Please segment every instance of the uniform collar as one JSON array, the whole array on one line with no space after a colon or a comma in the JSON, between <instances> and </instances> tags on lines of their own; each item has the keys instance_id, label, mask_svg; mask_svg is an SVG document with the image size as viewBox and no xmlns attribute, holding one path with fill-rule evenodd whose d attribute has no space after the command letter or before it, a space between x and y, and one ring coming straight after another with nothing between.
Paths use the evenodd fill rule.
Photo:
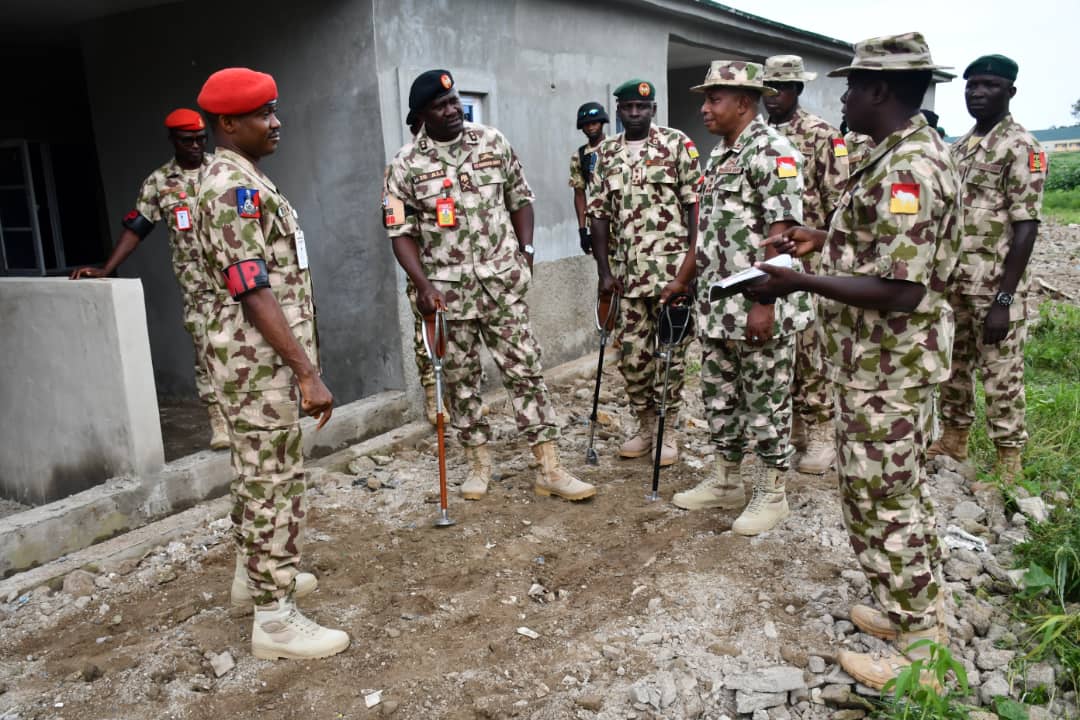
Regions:
<instances>
[{"instance_id":1,"label":"uniform collar","mask_svg":"<svg viewBox=\"0 0 1080 720\"><path fill-rule=\"evenodd\" d=\"M734 144L730 146L726 146L723 140L717 145L723 149L724 154L732 153L738 154L760 134L765 131L767 127L760 117L755 115L749 124L745 127L737 138Z\"/></svg>"},{"instance_id":2,"label":"uniform collar","mask_svg":"<svg viewBox=\"0 0 1080 720\"><path fill-rule=\"evenodd\" d=\"M887 136L871 150L866 159L861 163L857 169L852 170L852 176L873 165L880 158L913 134L925 129L929 129L929 125L921 112L916 112L909 118L908 122Z\"/></svg>"},{"instance_id":3,"label":"uniform collar","mask_svg":"<svg viewBox=\"0 0 1080 720\"><path fill-rule=\"evenodd\" d=\"M967 144L976 131L974 127L953 145L960 150L961 156L966 157L980 149L988 151L993 149L1006 135L1015 123L1010 113L1006 113L1004 117L995 124L988 133L982 137L977 145L969 150Z\"/></svg>"},{"instance_id":4,"label":"uniform collar","mask_svg":"<svg viewBox=\"0 0 1080 720\"><path fill-rule=\"evenodd\" d=\"M213 153L205 152L201 167L188 170L180 166L174 155L163 167L166 177L178 177L188 173L196 173L207 167L211 163L214 158Z\"/></svg>"},{"instance_id":5,"label":"uniform collar","mask_svg":"<svg viewBox=\"0 0 1080 720\"><path fill-rule=\"evenodd\" d=\"M801 105L796 107L790 118L783 123L774 123L770 120L766 120L765 124L778 129L787 126L792 126L796 127L800 126L802 121L806 120L807 114Z\"/></svg>"},{"instance_id":6,"label":"uniform collar","mask_svg":"<svg viewBox=\"0 0 1080 720\"><path fill-rule=\"evenodd\" d=\"M420 152L427 154L434 151L439 158L448 163L455 164L459 161L461 152L470 153L472 149L480 144L480 128L475 124L466 122L461 133L454 140L447 142L440 142L435 140L428 135L426 125L422 126L414 140L414 148Z\"/></svg>"}]
</instances>

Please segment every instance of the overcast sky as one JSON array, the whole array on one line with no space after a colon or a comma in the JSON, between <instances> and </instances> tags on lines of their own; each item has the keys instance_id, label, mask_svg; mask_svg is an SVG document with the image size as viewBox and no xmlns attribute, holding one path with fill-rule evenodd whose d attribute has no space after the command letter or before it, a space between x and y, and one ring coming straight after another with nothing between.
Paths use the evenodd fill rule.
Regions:
<instances>
[{"instance_id":1,"label":"overcast sky","mask_svg":"<svg viewBox=\"0 0 1080 720\"><path fill-rule=\"evenodd\" d=\"M960 135L973 123L964 106L962 73L967 64L980 55L995 53L1005 54L1018 62L1017 94L1010 105L1015 118L1030 131L1078 123L1070 114L1071 105L1080 97L1080 61L1076 60L1080 44L1080 3L1075 0L986 0L978 4L948 0L908 0L898 3L834 0L720 0L723 4L766 18L853 43L870 37L914 31L923 32L935 63L954 66L957 79L937 87L936 104L941 124L950 135Z\"/></svg>"}]
</instances>

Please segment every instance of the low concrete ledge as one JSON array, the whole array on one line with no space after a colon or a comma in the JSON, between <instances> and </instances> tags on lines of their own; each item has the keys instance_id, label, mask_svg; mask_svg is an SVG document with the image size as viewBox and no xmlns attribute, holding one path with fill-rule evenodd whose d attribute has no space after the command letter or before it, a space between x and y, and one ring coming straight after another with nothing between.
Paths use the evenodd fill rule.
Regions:
<instances>
[{"instance_id":1,"label":"low concrete ledge","mask_svg":"<svg viewBox=\"0 0 1080 720\"><path fill-rule=\"evenodd\" d=\"M94 544L227 493L233 475L228 451L205 450L174 461L160 470L142 477L116 478L67 498L0 519L0 578L46 563ZM314 420L306 417L302 422L305 433L305 456L319 457L370 437L383 434L404 424L408 416L409 404L403 391L381 393L335 409L331 422L322 431L314 432Z\"/></svg>"}]
</instances>

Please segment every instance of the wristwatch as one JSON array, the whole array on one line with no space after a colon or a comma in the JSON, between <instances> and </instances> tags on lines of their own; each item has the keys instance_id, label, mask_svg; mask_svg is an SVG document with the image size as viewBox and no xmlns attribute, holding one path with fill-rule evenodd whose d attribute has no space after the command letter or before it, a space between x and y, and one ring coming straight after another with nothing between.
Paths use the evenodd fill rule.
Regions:
<instances>
[{"instance_id":1,"label":"wristwatch","mask_svg":"<svg viewBox=\"0 0 1080 720\"><path fill-rule=\"evenodd\" d=\"M995 295L994 302L997 304L1007 308L1014 302L1014 295L1011 293L1003 292L999 292Z\"/></svg>"},{"instance_id":2,"label":"wristwatch","mask_svg":"<svg viewBox=\"0 0 1080 720\"><path fill-rule=\"evenodd\" d=\"M531 256L535 254L535 247L531 244L526 244L520 248L522 252Z\"/></svg>"}]
</instances>

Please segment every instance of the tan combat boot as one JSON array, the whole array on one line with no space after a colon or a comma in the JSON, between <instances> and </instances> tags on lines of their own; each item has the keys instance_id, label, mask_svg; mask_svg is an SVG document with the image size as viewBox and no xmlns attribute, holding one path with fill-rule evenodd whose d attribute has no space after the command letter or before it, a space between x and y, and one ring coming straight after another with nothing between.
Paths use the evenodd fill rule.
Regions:
<instances>
[{"instance_id":1,"label":"tan combat boot","mask_svg":"<svg viewBox=\"0 0 1080 720\"><path fill-rule=\"evenodd\" d=\"M248 577L244 562L244 557L241 553L237 553L233 580L230 594L231 604L238 608L252 608L253 599L248 588ZM306 597L315 591L318 585L318 580L312 573L302 572L296 575L294 579L295 584L293 594L295 598Z\"/></svg>"},{"instance_id":2,"label":"tan combat boot","mask_svg":"<svg viewBox=\"0 0 1080 720\"><path fill-rule=\"evenodd\" d=\"M672 503L681 509L691 510L718 508L727 510L742 509L746 502L744 487L739 470L740 463L736 461L729 461L720 456L716 463L715 475L702 481L692 489L674 494Z\"/></svg>"},{"instance_id":3,"label":"tan combat boot","mask_svg":"<svg viewBox=\"0 0 1080 720\"><path fill-rule=\"evenodd\" d=\"M214 402L209 404L208 410L212 436L210 442L210 448L216 450L229 448L231 444L227 420L224 415L223 409L219 403Z\"/></svg>"},{"instance_id":4,"label":"tan combat boot","mask_svg":"<svg viewBox=\"0 0 1080 720\"><path fill-rule=\"evenodd\" d=\"M556 443L552 441L547 441L532 447L532 451L540 465L539 473L534 484L534 491L537 495L546 496L555 495L571 501L581 500L594 496L596 492L595 486L579 480L568 473L561 465L557 452Z\"/></svg>"},{"instance_id":5,"label":"tan combat boot","mask_svg":"<svg viewBox=\"0 0 1080 720\"><path fill-rule=\"evenodd\" d=\"M970 428L951 427L947 425L943 427L941 436L931 444L927 450L927 458L932 459L941 455L948 455L959 462L965 462L968 457L968 440Z\"/></svg>"},{"instance_id":6,"label":"tan combat boot","mask_svg":"<svg viewBox=\"0 0 1080 720\"><path fill-rule=\"evenodd\" d=\"M486 495L492 472L493 465L491 453L487 444L476 446L465 446L465 452L469 467L467 478L460 488L460 493L465 500L478 500Z\"/></svg>"},{"instance_id":7,"label":"tan combat boot","mask_svg":"<svg viewBox=\"0 0 1080 720\"><path fill-rule=\"evenodd\" d=\"M757 535L771 529L791 514L787 503L784 482L780 479L781 471L775 468L755 464L749 468L753 475L753 492L750 501L742 513L733 524L732 529L736 534L751 536Z\"/></svg>"},{"instance_id":8,"label":"tan combat boot","mask_svg":"<svg viewBox=\"0 0 1080 720\"><path fill-rule=\"evenodd\" d=\"M424 385L425 403L426 418L432 426L436 426L437 422L437 404L435 390L435 385ZM445 408L444 410L444 421L445 419Z\"/></svg>"},{"instance_id":9,"label":"tan combat boot","mask_svg":"<svg viewBox=\"0 0 1080 720\"><path fill-rule=\"evenodd\" d=\"M1023 472L1021 458L1022 448L1016 447L996 446L997 453L994 471L999 477L1002 482L1013 484L1023 476Z\"/></svg>"},{"instance_id":10,"label":"tan combat boot","mask_svg":"<svg viewBox=\"0 0 1080 720\"><path fill-rule=\"evenodd\" d=\"M655 409L650 408L640 412L637 416L639 427L637 433L622 445L619 452L621 458L637 458L649 454L653 448L653 435L656 422Z\"/></svg>"},{"instance_id":11,"label":"tan combat boot","mask_svg":"<svg viewBox=\"0 0 1080 720\"><path fill-rule=\"evenodd\" d=\"M797 471L802 473L820 475L824 474L835 466L836 454L831 425L827 423L823 423L808 430L809 441L797 464Z\"/></svg>"},{"instance_id":12,"label":"tan combat boot","mask_svg":"<svg viewBox=\"0 0 1080 720\"><path fill-rule=\"evenodd\" d=\"M898 634L897 628L889 619L885 613L875 608L860 604L851 607L850 616L851 622L863 632L885 640L895 640ZM939 592L935 605L935 611L939 625L945 627L945 613L944 594Z\"/></svg>"},{"instance_id":13,"label":"tan combat boot","mask_svg":"<svg viewBox=\"0 0 1080 720\"><path fill-rule=\"evenodd\" d=\"M931 650L927 645L909 651L910 645L920 640L929 639L941 645L947 645L948 641L945 625L939 624L925 630L897 633L894 644L900 651L893 650L878 657L872 654L858 653L842 650L838 653L838 660L844 671L863 684L878 690L882 689L888 681L894 678L915 660L928 660ZM920 682L938 687L936 679L931 671L925 669L920 675Z\"/></svg>"},{"instance_id":14,"label":"tan combat boot","mask_svg":"<svg viewBox=\"0 0 1080 720\"><path fill-rule=\"evenodd\" d=\"M273 660L278 658L301 659L323 658L338 654L346 649L350 642L348 634L342 631L323 627L303 615L296 607L291 598L284 598L266 605L257 606L255 610L251 644L253 654L256 658Z\"/></svg>"},{"instance_id":15,"label":"tan combat boot","mask_svg":"<svg viewBox=\"0 0 1080 720\"><path fill-rule=\"evenodd\" d=\"M678 447L674 438L669 438L665 437L662 444L660 460L660 466L665 467L675 464L678 460Z\"/></svg>"},{"instance_id":16,"label":"tan combat boot","mask_svg":"<svg viewBox=\"0 0 1080 720\"><path fill-rule=\"evenodd\" d=\"M799 454L806 451L809 440L807 425L797 413L792 415L792 425L790 443Z\"/></svg>"}]
</instances>

